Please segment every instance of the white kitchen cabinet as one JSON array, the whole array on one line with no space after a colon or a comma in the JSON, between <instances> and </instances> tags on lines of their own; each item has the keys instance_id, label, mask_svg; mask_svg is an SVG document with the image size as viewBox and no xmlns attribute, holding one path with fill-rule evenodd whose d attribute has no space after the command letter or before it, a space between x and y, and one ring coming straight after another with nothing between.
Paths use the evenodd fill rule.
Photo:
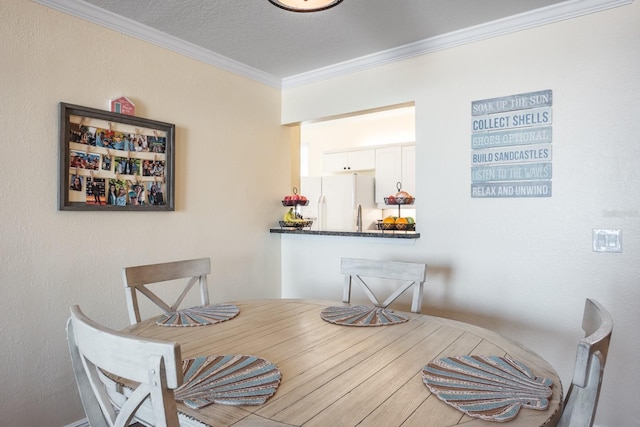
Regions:
<instances>
[{"instance_id":1,"label":"white kitchen cabinet","mask_svg":"<svg viewBox=\"0 0 640 427\"><path fill-rule=\"evenodd\" d=\"M371 170L375 168L375 164L376 150L372 149L366 149L364 150L359 150L328 153L324 153L323 158L323 169L325 173L332 173L353 172L367 170Z\"/></svg>"},{"instance_id":2,"label":"white kitchen cabinet","mask_svg":"<svg viewBox=\"0 0 640 427\"><path fill-rule=\"evenodd\" d=\"M402 189L408 192L415 197L416 189L416 149L415 144L411 146L402 146Z\"/></svg>"},{"instance_id":3,"label":"white kitchen cabinet","mask_svg":"<svg viewBox=\"0 0 640 427\"><path fill-rule=\"evenodd\" d=\"M402 151L400 146L389 147L376 149L375 187L375 202L378 204L384 204L384 198L397 192L396 183L402 180Z\"/></svg>"},{"instance_id":4,"label":"white kitchen cabinet","mask_svg":"<svg viewBox=\"0 0 640 427\"><path fill-rule=\"evenodd\" d=\"M415 172L416 168L415 163L415 145L398 145L376 149L376 157L375 180L376 187L375 192L375 200L377 204L384 204L384 198L397 193L397 182L402 182L402 190L406 191L415 196L416 183Z\"/></svg>"}]
</instances>

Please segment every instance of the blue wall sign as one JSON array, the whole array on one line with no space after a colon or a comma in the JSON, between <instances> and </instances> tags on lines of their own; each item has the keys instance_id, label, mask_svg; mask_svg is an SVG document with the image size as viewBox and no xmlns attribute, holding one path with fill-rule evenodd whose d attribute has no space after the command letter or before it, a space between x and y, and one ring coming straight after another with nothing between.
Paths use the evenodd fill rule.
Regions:
<instances>
[{"instance_id":1,"label":"blue wall sign","mask_svg":"<svg viewBox=\"0 0 640 427\"><path fill-rule=\"evenodd\" d=\"M541 91L483 100L473 101L471 105L471 111L473 116L491 114L503 112L542 107L551 107L553 102L552 90L545 90Z\"/></svg>"},{"instance_id":2,"label":"blue wall sign","mask_svg":"<svg viewBox=\"0 0 640 427\"><path fill-rule=\"evenodd\" d=\"M478 149L505 146L511 146L541 143L552 143L552 126L546 126L544 127L538 127L518 129L503 131L476 133L471 134L471 149Z\"/></svg>"},{"instance_id":3,"label":"blue wall sign","mask_svg":"<svg viewBox=\"0 0 640 427\"><path fill-rule=\"evenodd\" d=\"M538 126L547 126L552 124L552 112L551 107L545 107L543 108L502 113L480 116L473 116L471 122L471 128L472 132L482 132L518 128Z\"/></svg>"},{"instance_id":4,"label":"blue wall sign","mask_svg":"<svg viewBox=\"0 0 640 427\"><path fill-rule=\"evenodd\" d=\"M544 179L552 179L552 166L551 162L544 162L542 163L534 163L511 165L482 166L472 167L471 172L472 182L513 181Z\"/></svg>"},{"instance_id":5,"label":"blue wall sign","mask_svg":"<svg viewBox=\"0 0 640 427\"><path fill-rule=\"evenodd\" d=\"M532 145L513 147L508 147L496 149L473 150L471 153L471 160L472 166L488 164L501 164L537 162L551 160L551 144L540 144L536 145Z\"/></svg>"},{"instance_id":6,"label":"blue wall sign","mask_svg":"<svg viewBox=\"0 0 640 427\"><path fill-rule=\"evenodd\" d=\"M522 197L550 197L552 192L552 181L531 181L529 182L519 182L477 183L471 184L471 196L477 198L499 198Z\"/></svg>"},{"instance_id":7,"label":"blue wall sign","mask_svg":"<svg viewBox=\"0 0 640 427\"><path fill-rule=\"evenodd\" d=\"M551 90L533 92L471 102L471 198L536 197L551 197L552 193L552 113L553 95Z\"/></svg>"}]
</instances>

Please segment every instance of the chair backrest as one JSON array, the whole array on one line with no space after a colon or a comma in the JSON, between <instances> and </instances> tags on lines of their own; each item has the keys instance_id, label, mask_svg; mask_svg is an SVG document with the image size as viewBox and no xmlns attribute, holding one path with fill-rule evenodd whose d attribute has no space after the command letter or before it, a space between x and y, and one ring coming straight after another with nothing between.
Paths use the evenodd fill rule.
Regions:
<instances>
[{"instance_id":1,"label":"chair backrest","mask_svg":"<svg viewBox=\"0 0 640 427\"><path fill-rule=\"evenodd\" d=\"M100 325L85 316L78 306L71 306L71 315L67 324L67 338L75 375L83 406L92 427L113 426L122 427L127 426L133 420L145 399L150 398L151 410L145 408L145 422L152 422L157 426L175 427L179 425L175 399L173 392L183 381L180 345L173 342L145 339L111 330ZM139 384L120 408L115 409L112 404L104 380L105 372L134 382ZM150 414L154 420L149 420Z\"/></svg>"},{"instance_id":2,"label":"chair backrest","mask_svg":"<svg viewBox=\"0 0 640 427\"><path fill-rule=\"evenodd\" d=\"M343 294L343 302L349 303L351 296L351 286L353 279L362 285L364 291L375 306L385 308L394 301L404 292L409 288L414 287L412 302L411 311L415 313L420 313L421 309L423 287L426 276L427 265L423 263L402 262L392 261L349 258L342 258L341 263L341 273L345 275L345 282ZM381 304L369 286L362 277L376 278L392 280L407 281L383 302Z\"/></svg>"},{"instance_id":3,"label":"chair backrest","mask_svg":"<svg viewBox=\"0 0 640 427\"><path fill-rule=\"evenodd\" d=\"M209 305L209 300L207 280L207 275L211 273L211 263L209 258L196 259L139 266L127 267L123 268L123 278L130 321L132 325L141 321L137 295L138 291L146 296L166 313L175 312L193 285L199 282L201 305ZM149 289L146 285L179 279L189 279L182 292L173 304L169 305Z\"/></svg>"},{"instance_id":4,"label":"chair backrest","mask_svg":"<svg viewBox=\"0 0 640 427\"><path fill-rule=\"evenodd\" d=\"M592 427L598 403L601 384L613 327L613 321L611 316L605 308L595 300L586 299L582 327L585 332L585 338L581 339L578 345L572 382L567 393L561 418L557 426L562 427Z\"/></svg>"}]
</instances>

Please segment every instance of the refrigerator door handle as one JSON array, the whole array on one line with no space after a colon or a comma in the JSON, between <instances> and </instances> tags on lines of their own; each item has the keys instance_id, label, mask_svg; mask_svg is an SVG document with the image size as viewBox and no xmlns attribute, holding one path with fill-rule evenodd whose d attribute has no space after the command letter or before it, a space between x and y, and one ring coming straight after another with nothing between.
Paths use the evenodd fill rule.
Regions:
<instances>
[{"instance_id":1,"label":"refrigerator door handle","mask_svg":"<svg viewBox=\"0 0 640 427\"><path fill-rule=\"evenodd\" d=\"M327 197L323 194L320 198L320 203L318 203L318 215L320 222L320 230L323 230L327 228L327 223L326 225L327 220L326 216L327 210Z\"/></svg>"},{"instance_id":2,"label":"refrigerator door handle","mask_svg":"<svg viewBox=\"0 0 640 427\"><path fill-rule=\"evenodd\" d=\"M318 225L318 230L323 230L324 226L322 222L324 219L323 209L324 199L325 195L321 195L318 199L317 206L317 213L318 219L317 217Z\"/></svg>"}]
</instances>

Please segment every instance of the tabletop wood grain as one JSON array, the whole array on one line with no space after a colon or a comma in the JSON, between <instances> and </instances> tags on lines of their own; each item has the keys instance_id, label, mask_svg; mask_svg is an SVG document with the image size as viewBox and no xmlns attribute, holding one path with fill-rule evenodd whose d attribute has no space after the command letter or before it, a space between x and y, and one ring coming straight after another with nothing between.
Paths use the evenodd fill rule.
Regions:
<instances>
[{"instance_id":1,"label":"tabletop wood grain","mask_svg":"<svg viewBox=\"0 0 640 427\"><path fill-rule=\"evenodd\" d=\"M320 312L329 305L343 305L339 303L298 300L265 300L235 303L240 309L240 314L234 319L213 325L194 327L161 327L148 320L127 329L140 336L180 342L183 358L214 355L242 354L259 356L277 365L282 375L281 383L275 395L260 406L231 406L215 404L196 411L179 404L178 410L211 426L321 426L325 427L360 426L434 426L496 427L496 423L473 418L446 404L430 393L422 381L421 370L428 362L439 357L468 354L503 356L507 354L527 365L535 375L550 378L554 382L549 408L542 411L523 408L515 419L504 424L511 427L555 426L561 409L562 387L557 373L544 359L517 343L491 331L469 324L420 314L402 313L411 319L399 325L371 327L353 327L331 324L321 319Z\"/></svg>"}]
</instances>

